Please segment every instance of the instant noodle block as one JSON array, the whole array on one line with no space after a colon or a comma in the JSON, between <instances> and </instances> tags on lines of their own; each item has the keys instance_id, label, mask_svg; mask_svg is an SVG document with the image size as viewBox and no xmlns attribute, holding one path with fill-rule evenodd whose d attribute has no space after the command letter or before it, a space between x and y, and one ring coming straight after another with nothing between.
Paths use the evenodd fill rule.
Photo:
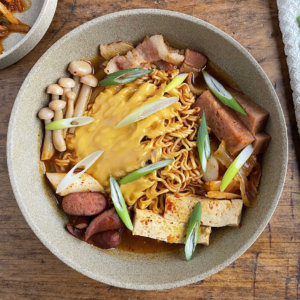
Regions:
<instances>
[{"instance_id":1,"label":"instant noodle block","mask_svg":"<svg viewBox=\"0 0 300 300\"><path fill-rule=\"evenodd\" d=\"M138 235L151 238L156 239L170 243L185 243L186 232L188 225L187 223L181 223L168 220L160 215L156 214L149 210L144 210L136 209L134 223L133 235ZM200 227L200 230L198 243L200 244L209 245L209 239L211 231L211 227Z\"/></svg>"},{"instance_id":2,"label":"instant noodle block","mask_svg":"<svg viewBox=\"0 0 300 300\"><path fill-rule=\"evenodd\" d=\"M188 222L192 211L195 205L200 201L202 209L201 222L202 225L214 227L233 226L238 226L240 222L242 213L243 201L239 199L226 200L202 198L198 196L191 196L177 197L172 194L169 194L166 199L164 218L167 220L175 222Z\"/></svg>"}]
</instances>

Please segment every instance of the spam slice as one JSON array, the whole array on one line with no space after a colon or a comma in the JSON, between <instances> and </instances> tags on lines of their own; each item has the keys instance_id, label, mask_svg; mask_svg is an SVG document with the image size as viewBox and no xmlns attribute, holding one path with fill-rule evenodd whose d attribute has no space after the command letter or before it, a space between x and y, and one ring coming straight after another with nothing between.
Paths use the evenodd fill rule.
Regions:
<instances>
[{"instance_id":1,"label":"spam slice","mask_svg":"<svg viewBox=\"0 0 300 300\"><path fill-rule=\"evenodd\" d=\"M172 195L168 195L166 199L164 218L170 221L177 222L188 222L192 211L197 202L201 202L202 211L201 222L202 225L214 227L233 226L239 226L242 212L243 202L241 199L223 200L209 199L205 198L201 198L197 196L186 196L177 198Z\"/></svg>"},{"instance_id":2,"label":"spam slice","mask_svg":"<svg viewBox=\"0 0 300 300\"><path fill-rule=\"evenodd\" d=\"M226 87L228 90L232 95L239 103L243 108L247 114L247 116L240 114L238 114L238 116L250 131L253 134L255 134L262 131L264 128L268 119L269 115L269 113L263 108L249 99L246 95L231 88Z\"/></svg>"},{"instance_id":3,"label":"spam slice","mask_svg":"<svg viewBox=\"0 0 300 300\"><path fill-rule=\"evenodd\" d=\"M242 122L237 116L231 108L227 107L220 102L209 90L205 90L198 98L195 105L201 108L200 114L205 111L206 120L208 125L219 140L224 140L226 144L226 148L232 155L236 155L240 151L249 144L250 144L254 141L254 137Z\"/></svg>"},{"instance_id":4,"label":"spam slice","mask_svg":"<svg viewBox=\"0 0 300 300\"><path fill-rule=\"evenodd\" d=\"M136 209L134 221L133 235L137 235L159 240L169 243L185 243L187 224L185 223L179 223L167 220L163 217L148 210L144 210ZM209 245L209 238L211 231L211 227L202 227L201 225L198 243L206 245Z\"/></svg>"},{"instance_id":5,"label":"spam slice","mask_svg":"<svg viewBox=\"0 0 300 300\"><path fill-rule=\"evenodd\" d=\"M255 141L253 144L254 150L254 154L258 154L263 153L267 150L269 143L271 139L270 135L264 132L260 132L255 135Z\"/></svg>"},{"instance_id":6,"label":"spam slice","mask_svg":"<svg viewBox=\"0 0 300 300\"><path fill-rule=\"evenodd\" d=\"M95 178L90 175L86 173L83 173L82 175L69 186L61 192L59 194L60 196L64 196L72 193L83 192L103 192L104 190L103 188ZM58 185L59 184L66 174L67 173L51 173L47 172L46 175L51 184L56 191L56 189Z\"/></svg>"}]
</instances>

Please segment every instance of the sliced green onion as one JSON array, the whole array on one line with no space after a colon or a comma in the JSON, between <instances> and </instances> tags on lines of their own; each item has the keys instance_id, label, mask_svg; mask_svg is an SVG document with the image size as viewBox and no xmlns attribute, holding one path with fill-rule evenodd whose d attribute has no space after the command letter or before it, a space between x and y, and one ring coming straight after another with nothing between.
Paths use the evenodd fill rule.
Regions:
<instances>
[{"instance_id":1,"label":"sliced green onion","mask_svg":"<svg viewBox=\"0 0 300 300\"><path fill-rule=\"evenodd\" d=\"M104 79L99 82L99 85L105 86L109 86L114 85L123 84L131 82L142 76L152 73L153 71L152 69L132 68L131 69L127 69L118 71L110 74Z\"/></svg>"},{"instance_id":2,"label":"sliced green onion","mask_svg":"<svg viewBox=\"0 0 300 300\"><path fill-rule=\"evenodd\" d=\"M145 105L137 109L128 115L121 121L114 127L116 128L120 128L136 122L141 120L158 111L171 105L179 100L179 98L177 97L172 97L168 98L165 98Z\"/></svg>"},{"instance_id":3,"label":"sliced green onion","mask_svg":"<svg viewBox=\"0 0 300 300\"><path fill-rule=\"evenodd\" d=\"M130 173L121 179L119 183L122 184L126 184L130 182L134 181L152 172L162 168L174 162L174 159L167 159L149 165L145 167L139 169Z\"/></svg>"},{"instance_id":4,"label":"sliced green onion","mask_svg":"<svg viewBox=\"0 0 300 300\"><path fill-rule=\"evenodd\" d=\"M168 92L173 89L176 88L182 84L188 75L189 74L184 73L182 74L181 74L177 76L168 84L164 90L165 93Z\"/></svg>"},{"instance_id":5,"label":"sliced green onion","mask_svg":"<svg viewBox=\"0 0 300 300\"><path fill-rule=\"evenodd\" d=\"M298 24L300 27L300 16L297 17Z\"/></svg>"},{"instance_id":6,"label":"sliced green onion","mask_svg":"<svg viewBox=\"0 0 300 300\"><path fill-rule=\"evenodd\" d=\"M95 118L84 116L81 117L79 117L67 118L54 121L46 125L46 130L58 130L68 128L77 127L81 126L86 125L93 122Z\"/></svg>"},{"instance_id":7,"label":"sliced green onion","mask_svg":"<svg viewBox=\"0 0 300 300\"><path fill-rule=\"evenodd\" d=\"M207 161L209 158L211 154L209 137L208 133L206 120L205 116L205 112L203 111L202 119L201 122L200 127L197 134L197 146L201 164L204 173L206 172L207 166Z\"/></svg>"},{"instance_id":8,"label":"sliced green onion","mask_svg":"<svg viewBox=\"0 0 300 300\"><path fill-rule=\"evenodd\" d=\"M132 231L133 229L133 225L129 215L127 207L118 184L114 177L110 174L110 181L111 197L115 208L119 216L128 229Z\"/></svg>"},{"instance_id":9,"label":"sliced green onion","mask_svg":"<svg viewBox=\"0 0 300 300\"><path fill-rule=\"evenodd\" d=\"M102 154L104 152L103 150L99 150L99 151L94 152L79 162L66 174L62 180L58 185L56 191L57 194L64 190L66 188L70 185L93 165L98 159ZM84 169L78 173L74 174L75 170L80 167L84 167Z\"/></svg>"},{"instance_id":10,"label":"sliced green onion","mask_svg":"<svg viewBox=\"0 0 300 300\"><path fill-rule=\"evenodd\" d=\"M191 214L187 231L186 239L185 244L185 256L188 261L191 259L194 251L198 242L199 236L200 227L202 210L201 207L201 202L198 202L194 208Z\"/></svg>"},{"instance_id":11,"label":"sliced green onion","mask_svg":"<svg viewBox=\"0 0 300 300\"><path fill-rule=\"evenodd\" d=\"M226 90L222 84L213 77L206 72L207 71L202 71L204 78L204 79L210 90L222 103L236 111L242 114L247 115L247 114L244 110L232 95Z\"/></svg>"},{"instance_id":12,"label":"sliced green onion","mask_svg":"<svg viewBox=\"0 0 300 300\"><path fill-rule=\"evenodd\" d=\"M252 154L254 150L253 146L250 144L244 148L231 164L226 171L221 182L220 189L221 192L223 192L241 168L249 158Z\"/></svg>"}]
</instances>

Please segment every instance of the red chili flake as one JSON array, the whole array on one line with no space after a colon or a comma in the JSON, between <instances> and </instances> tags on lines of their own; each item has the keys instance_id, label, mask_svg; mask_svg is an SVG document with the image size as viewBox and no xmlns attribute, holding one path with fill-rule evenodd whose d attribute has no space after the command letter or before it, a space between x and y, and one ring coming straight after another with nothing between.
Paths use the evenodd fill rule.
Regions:
<instances>
[{"instance_id":1,"label":"red chili flake","mask_svg":"<svg viewBox=\"0 0 300 300\"><path fill-rule=\"evenodd\" d=\"M202 224L200 225L203 225L203 221L199 222Z\"/></svg>"}]
</instances>

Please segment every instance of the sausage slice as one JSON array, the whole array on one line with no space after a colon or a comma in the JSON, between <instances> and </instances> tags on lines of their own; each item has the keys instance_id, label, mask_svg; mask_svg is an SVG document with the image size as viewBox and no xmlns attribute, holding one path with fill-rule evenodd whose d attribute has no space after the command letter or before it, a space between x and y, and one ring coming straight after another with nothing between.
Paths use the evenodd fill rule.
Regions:
<instances>
[{"instance_id":1,"label":"sausage slice","mask_svg":"<svg viewBox=\"0 0 300 300\"><path fill-rule=\"evenodd\" d=\"M82 230L78 229L70 224L67 224L66 229L67 227L68 232L80 240L84 241L84 230Z\"/></svg>"},{"instance_id":2,"label":"sausage slice","mask_svg":"<svg viewBox=\"0 0 300 300\"><path fill-rule=\"evenodd\" d=\"M208 90L205 90L198 98L195 105L201 107L201 116L203 111L205 111L206 120L208 125L219 140L224 140L226 144L226 149L233 155L235 155L246 146L254 141L254 138L250 132L243 123L237 116L234 111L230 108L224 105Z\"/></svg>"},{"instance_id":3,"label":"sausage slice","mask_svg":"<svg viewBox=\"0 0 300 300\"><path fill-rule=\"evenodd\" d=\"M90 218L86 216L70 216L70 224L78 229L84 229L89 226L88 225L90 220Z\"/></svg>"},{"instance_id":4,"label":"sausage slice","mask_svg":"<svg viewBox=\"0 0 300 300\"><path fill-rule=\"evenodd\" d=\"M85 237L86 242L90 237L99 232L102 232L110 230L116 230L120 229L123 225L123 224L116 211L113 207L112 209L106 211L98 216L91 222L86 230Z\"/></svg>"},{"instance_id":5,"label":"sausage slice","mask_svg":"<svg viewBox=\"0 0 300 300\"><path fill-rule=\"evenodd\" d=\"M106 232L101 232L94 235L93 235L89 241L89 243L94 245L95 246L100 248L105 249L115 248L120 245L121 241L121 234L117 231L104 231Z\"/></svg>"},{"instance_id":6,"label":"sausage slice","mask_svg":"<svg viewBox=\"0 0 300 300\"><path fill-rule=\"evenodd\" d=\"M70 215L79 216L89 216L96 215L100 213L106 209L108 205L106 198L101 193L95 192L84 192L80 193L73 193L68 195L63 198L62 205L64 212Z\"/></svg>"}]
</instances>

